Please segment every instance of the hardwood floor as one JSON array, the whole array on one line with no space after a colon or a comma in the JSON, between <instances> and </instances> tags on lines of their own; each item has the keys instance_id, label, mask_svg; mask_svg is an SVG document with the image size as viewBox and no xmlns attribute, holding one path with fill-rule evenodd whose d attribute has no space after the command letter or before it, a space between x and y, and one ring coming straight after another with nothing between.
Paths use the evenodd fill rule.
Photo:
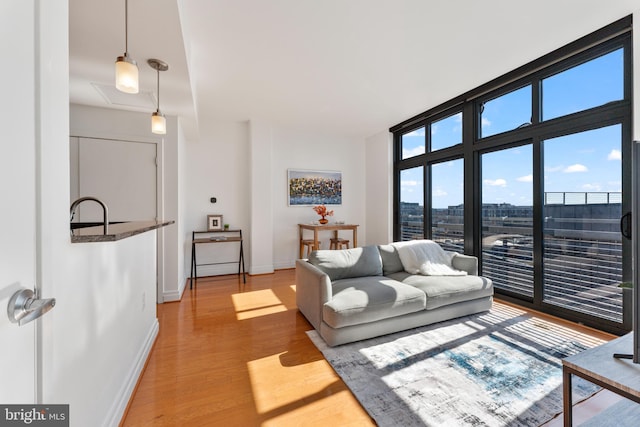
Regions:
<instances>
[{"instance_id":1,"label":"hardwood floor","mask_svg":"<svg viewBox=\"0 0 640 427\"><path fill-rule=\"evenodd\" d=\"M295 302L295 270L280 270L271 275L248 276L245 286L236 275L199 279L194 289L185 291L182 302L158 304L159 336L121 426L326 426L371 426L375 424L304 333L312 327L297 310ZM602 339L614 338L609 335L540 314L540 316Z\"/></svg>"},{"instance_id":2,"label":"hardwood floor","mask_svg":"<svg viewBox=\"0 0 640 427\"><path fill-rule=\"evenodd\" d=\"M160 330L156 343L122 425L127 426L328 426L360 426L375 425L304 332L312 327L297 310L295 302L295 270L281 270L272 275L248 276L246 286L235 276L199 279L193 290L185 290L182 302L157 305Z\"/></svg>"}]
</instances>

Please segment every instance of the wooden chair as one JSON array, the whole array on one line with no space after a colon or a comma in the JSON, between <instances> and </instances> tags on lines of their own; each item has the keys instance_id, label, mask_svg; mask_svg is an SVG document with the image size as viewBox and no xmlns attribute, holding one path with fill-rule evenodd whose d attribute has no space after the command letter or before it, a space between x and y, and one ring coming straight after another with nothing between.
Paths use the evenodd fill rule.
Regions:
<instances>
[{"instance_id":1,"label":"wooden chair","mask_svg":"<svg viewBox=\"0 0 640 427\"><path fill-rule=\"evenodd\" d=\"M349 246L350 242L348 239L336 238L331 238L330 241L330 249L335 249L335 250L344 248L349 249Z\"/></svg>"},{"instance_id":2,"label":"wooden chair","mask_svg":"<svg viewBox=\"0 0 640 427\"><path fill-rule=\"evenodd\" d=\"M305 250L306 248L306 253L304 257L304 258L308 258L310 254L314 249L315 251L314 244L314 240L312 239L301 239L300 242L300 248L303 253L304 253L303 247ZM320 247L320 242L318 242L318 250Z\"/></svg>"}]
</instances>

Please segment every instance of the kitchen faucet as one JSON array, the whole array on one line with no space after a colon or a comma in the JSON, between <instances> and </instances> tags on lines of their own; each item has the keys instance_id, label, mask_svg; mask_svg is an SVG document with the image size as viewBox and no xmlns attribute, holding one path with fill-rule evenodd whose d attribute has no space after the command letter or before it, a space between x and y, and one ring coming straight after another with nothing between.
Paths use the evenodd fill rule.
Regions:
<instances>
[{"instance_id":1,"label":"kitchen faucet","mask_svg":"<svg viewBox=\"0 0 640 427\"><path fill-rule=\"evenodd\" d=\"M87 197L82 197L76 200L71 204L70 209L70 222L73 221L74 215L75 217L75 212L79 204L83 202L88 200L90 201L94 201L101 205L103 210L103 219L104 235L108 234L108 209L105 203L97 198L89 196L85 196Z\"/></svg>"}]
</instances>

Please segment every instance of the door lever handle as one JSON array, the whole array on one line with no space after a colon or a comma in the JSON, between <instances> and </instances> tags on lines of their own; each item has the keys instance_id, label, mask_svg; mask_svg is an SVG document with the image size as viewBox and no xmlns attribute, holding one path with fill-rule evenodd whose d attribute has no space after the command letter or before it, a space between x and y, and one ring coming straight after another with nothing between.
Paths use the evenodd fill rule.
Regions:
<instances>
[{"instance_id":1,"label":"door lever handle","mask_svg":"<svg viewBox=\"0 0 640 427\"><path fill-rule=\"evenodd\" d=\"M33 291L29 289L24 289L17 291L11 298L7 310L9 320L13 323L17 323L21 326L40 317L49 311L55 306L56 302L55 298L45 299L36 299Z\"/></svg>"}]
</instances>

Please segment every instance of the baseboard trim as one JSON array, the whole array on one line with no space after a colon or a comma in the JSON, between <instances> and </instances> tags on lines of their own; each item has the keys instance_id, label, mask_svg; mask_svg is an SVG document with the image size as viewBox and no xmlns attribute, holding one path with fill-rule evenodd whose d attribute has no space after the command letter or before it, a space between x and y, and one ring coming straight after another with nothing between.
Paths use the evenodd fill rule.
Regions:
<instances>
[{"instance_id":1,"label":"baseboard trim","mask_svg":"<svg viewBox=\"0 0 640 427\"><path fill-rule=\"evenodd\" d=\"M273 265L266 265L264 266L254 267L250 268L249 273L251 275L271 274L275 272L274 271Z\"/></svg>"},{"instance_id":2,"label":"baseboard trim","mask_svg":"<svg viewBox=\"0 0 640 427\"><path fill-rule=\"evenodd\" d=\"M123 421L136 388L144 370L144 368L159 332L159 323L157 318L155 318L139 351L132 367L108 413L112 416L104 421L103 426L110 426L117 427Z\"/></svg>"},{"instance_id":3,"label":"baseboard trim","mask_svg":"<svg viewBox=\"0 0 640 427\"><path fill-rule=\"evenodd\" d=\"M170 291L172 292L167 292L163 293L163 303L166 302L170 302L179 301L181 300L182 292L178 291Z\"/></svg>"},{"instance_id":4,"label":"baseboard trim","mask_svg":"<svg viewBox=\"0 0 640 427\"><path fill-rule=\"evenodd\" d=\"M291 261L288 261L275 263L274 266L274 267L276 270L287 269L295 268L295 260Z\"/></svg>"}]
</instances>

